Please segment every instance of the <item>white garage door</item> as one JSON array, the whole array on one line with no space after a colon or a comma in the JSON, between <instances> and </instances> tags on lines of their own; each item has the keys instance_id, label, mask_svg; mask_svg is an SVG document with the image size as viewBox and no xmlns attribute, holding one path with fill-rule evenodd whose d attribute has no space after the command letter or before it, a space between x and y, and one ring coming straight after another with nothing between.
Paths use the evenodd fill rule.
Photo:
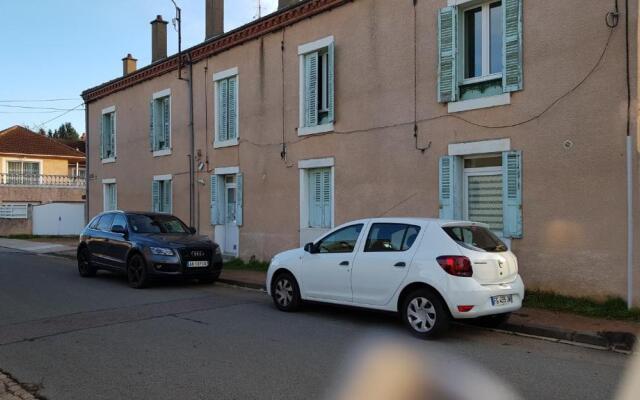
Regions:
<instances>
[{"instance_id":1,"label":"white garage door","mask_svg":"<svg viewBox=\"0 0 640 400\"><path fill-rule=\"evenodd\" d=\"M79 234L84 227L85 223L84 218L84 209L85 205L82 203L52 203L43 205L34 206L32 215L33 221L33 235L74 235Z\"/></svg>"}]
</instances>

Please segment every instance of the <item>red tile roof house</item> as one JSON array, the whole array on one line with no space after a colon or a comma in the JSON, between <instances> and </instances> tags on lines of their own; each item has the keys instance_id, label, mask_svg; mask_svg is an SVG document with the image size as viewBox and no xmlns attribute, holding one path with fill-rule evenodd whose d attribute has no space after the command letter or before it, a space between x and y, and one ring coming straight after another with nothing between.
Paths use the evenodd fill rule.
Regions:
<instances>
[{"instance_id":1,"label":"red tile roof house","mask_svg":"<svg viewBox=\"0 0 640 400\"><path fill-rule=\"evenodd\" d=\"M20 216L26 209L27 204L33 205L57 202L85 202L85 154L54 139L39 134L20 126L14 126L0 132L0 235L20 233L32 233L24 225L24 219L15 219L16 215Z\"/></svg>"}]
</instances>

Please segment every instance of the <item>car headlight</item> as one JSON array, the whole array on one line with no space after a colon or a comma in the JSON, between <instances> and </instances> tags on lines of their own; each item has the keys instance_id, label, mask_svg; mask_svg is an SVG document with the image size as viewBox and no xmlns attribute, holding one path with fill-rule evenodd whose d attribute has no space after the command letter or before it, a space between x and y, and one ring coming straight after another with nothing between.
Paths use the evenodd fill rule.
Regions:
<instances>
[{"instance_id":1,"label":"car headlight","mask_svg":"<svg viewBox=\"0 0 640 400\"><path fill-rule=\"evenodd\" d=\"M150 250L153 255L170 256L174 255L174 251L172 249L166 248L150 247Z\"/></svg>"}]
</instances>

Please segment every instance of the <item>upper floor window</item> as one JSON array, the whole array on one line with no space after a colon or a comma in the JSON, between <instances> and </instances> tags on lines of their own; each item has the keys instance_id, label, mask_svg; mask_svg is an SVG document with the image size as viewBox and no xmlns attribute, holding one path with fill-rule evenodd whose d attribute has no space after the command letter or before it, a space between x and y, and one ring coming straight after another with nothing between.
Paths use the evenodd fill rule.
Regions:
<instances>
[{"instance_id":1,"label":"upper floor window","mask_svg":"<svg viewBox=\"0 0 640 400\"><path fill-rule=\"evenodd\" d=\"M152 211L154 212L172 214L172 175L167 175L165 176L155 176L152 185Z\"/></svg>"},{"instance_id":2,"label":"upper floor window","mask_svg":"<svg viewBox=\"0 0 640 400\"><path fill-rule=\"evenodd\" d=\"M224 147L238 144L238 126L239 122L238 115L238 68L231 69L214 74L215 90L215 115L216 121L215 126L214 147Z\"/></svg>"},{"instance_id":3,"label":"upper floor window","mask_svg":"<svg viewBox=\"0 0 640 400\"><path fill-rule=\"evenodd\" d=\"M334 67L335 61L334 38L332 36L299 47L300 63L300 126L298 133L301 135L325 132L333 130L335 115L334 93L335 89L334 80Z\"/></svg>"},{"instance_id":4,"label":"upper floor window","mask_svg":"<svg viewBox=\"0 0 640 400\"><path fill-rule=\"evenodd\" d=\"M522 0L507 0L473 1L457 0L449 3L454 5L441 9L439 15L439 36L438 101L448 103L470 100L476 100L468 103L473 108L488 107L498 105L509 104L509 93L523 88L522 48ZM449 104L449 112L462 111L470 108Z\"/></svg>"},{"instance_id":5,"label":"upper floor window","mask_svg":"<svg viewBox=\"0 0 640 400\"><path fill-rule=\"evenodd\" d=\"M150 104L150 145L155 157L159 156L171 154L171 93L169 89L155 93Z\"/></svg>"},{"instance_id":6,"label":"upper floor window","mask_svg":"<svg viewBox=\"0 0 640 400\"><path fill-rule=\"evenodd\" d=\"M102 110L101 127L101 136L100 147L101 159L103 163L114 162L116 157L116 116L115 107L110 107Z\"/></svg>"}]
</instances>

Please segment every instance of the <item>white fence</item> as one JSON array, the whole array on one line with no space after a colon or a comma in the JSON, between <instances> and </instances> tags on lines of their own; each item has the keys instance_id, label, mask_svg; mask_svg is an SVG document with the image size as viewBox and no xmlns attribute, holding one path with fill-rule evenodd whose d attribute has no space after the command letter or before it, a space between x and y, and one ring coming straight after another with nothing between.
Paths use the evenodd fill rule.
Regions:
<instances>
[{"instance_id":1,"label":"white fence","mask_svg":"<svg viewBox=\"0 0 640 400\"><path fill-rule=\"evenodd\" d=\"M49 204L34 206L32 214L32 226L34 235L78 235L84 227L85 223L84 218L84 203L51 203Z\"/></svg>"},{"instance_id":2,"label":"white fence","mask_svg":"<svg viewBox=\"0 0 640 400\"><path fill-rule=\"evenodd\" d=\"M0 219L28 219L28 204L0 204Z\"/></svg>"}]
</instances>

